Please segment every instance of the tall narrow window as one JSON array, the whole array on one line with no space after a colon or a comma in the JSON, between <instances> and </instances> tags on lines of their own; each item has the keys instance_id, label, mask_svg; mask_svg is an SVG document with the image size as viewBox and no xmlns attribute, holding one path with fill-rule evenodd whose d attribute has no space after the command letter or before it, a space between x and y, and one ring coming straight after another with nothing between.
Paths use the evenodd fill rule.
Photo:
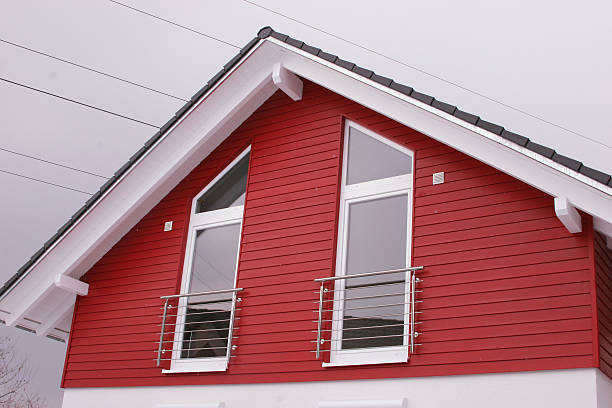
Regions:
<instances>
[{"instance_id":1,"label":"tall narrow window","mask_svg":"<svg viewBox=\"0 0 612 408\"><path fill-rule=\"evenodd\" d=\"M226 369L230 357L234 314L238 291L235 287L239 244L250 152L248 148L202 191L193 201L181 291L178 308L171 371L220 371Z\"/></svg>"},{"instance_id":2,"label":"tall narrow window","mask_svg":"<svg viewBox=\"0 0 612 408\"><path fill-rule=\"evenodd\" d=\"M410 250L413 154L409 150L351 122L347 122L345 128L344 157L338 238L337 276L334 289L330 365L364 364L407 361L408 356L409 273L406 269L410 264Z\"/></svg>"}]
</instances>

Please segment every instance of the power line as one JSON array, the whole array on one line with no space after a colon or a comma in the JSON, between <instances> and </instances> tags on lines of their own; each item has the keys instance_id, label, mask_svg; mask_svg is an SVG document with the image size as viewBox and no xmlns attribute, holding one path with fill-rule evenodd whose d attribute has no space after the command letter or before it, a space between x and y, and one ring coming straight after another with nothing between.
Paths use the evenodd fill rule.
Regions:
<instances>
[{"instance_id":1,"label":"power line","mask_svg":"<svg viewBox=\"0 0 612 408\"><path fill-rule=\"evenodd\" d=\"M96 73L107 77L157 93L163 95L182 101L187 102L188 100L138 83L121 78L117 76L100 71L59 57L54 56L50 54L40 51L0 38L0 42L6 43L15 47L29 51L33 53L41 55L70 65Z\"/></svg>"},{"instance_id":2,"label":"power line","mask_svg":"<svg viewBox=\"0 0 612 408\"><path fill-rule=\"evenodd\" d=\"M86 107L119 117L138 123L159 129L160 126L155 125L136 119L104 109L78 101L65 97L23 84L0 77L0 80L15 85L51 96Z\"/></svg>"},{"instance_id":3,"label":"power line","mask_svg":"<svg viewBox=\"0 0 612 408\"><path fill-rule=\"evenodd\" d=\"M369 52L404 66L441 81L473 94L517 112L521 113L532 118L548 124L605 147L612 148L612 146L555 123L543 118L518 108L457 83L412 65L349 40L327 31L304 22L292 17L269 8L249 0L241 0L244 2L277 15L294 22L315 30Z\"/></svg>"},{"instance_id":4,"label":"power line","mask_svg":"<svg viewBox=\"0 0 612 408\"><path fill-rule=\"evenodd\" d=\"M20 174L11 172L4 170L0 170L0 172L30 180L46 184L65 189L77 192L88 195L92 196L92 193L87 192L66 186L34 178Z\"/></svg>"},{"instance_id":5,"label":"power line","mask_svg":"<svg viewBox=\"0 0 612 408\"><path fill-rule=\"evenodd\" d=\"M28 158L50 164L60 167L83 173L105 179L108 179L109 177L76 168L51 161L47 160L34 156L29 155L0 147L0 151L8 152L9 153Z\"/></svg>"},{"instance_id":6,"label":"power line","mask_svg":"<svg viewBox=\"0 0 612 408\"><path fill-rule=\"evenodd\" d=\"M235 44L225 41L221 39L194 29L188 27L167 19L161 17L142 10L122 3L114 0L108 0L117 5L119 5L137 12L148 16L165 22L189 31L199 35L216 41L233 47L238 49L242 48Z\"/></svg>"}]
</instances>

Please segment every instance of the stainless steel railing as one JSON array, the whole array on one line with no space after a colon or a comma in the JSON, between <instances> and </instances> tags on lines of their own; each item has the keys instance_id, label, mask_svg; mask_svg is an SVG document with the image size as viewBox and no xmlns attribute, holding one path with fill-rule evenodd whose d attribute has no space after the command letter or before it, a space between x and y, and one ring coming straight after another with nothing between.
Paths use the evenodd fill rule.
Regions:
<instances>
[{"instance_id":1,"label":"stainless steel railing","mask_svg":"<svg viewBox=\"0 0 612 408\"><path fill-rule=\"evenodd\" d=\"M229 360L231 351L235 348L232 345L233 333L236 328L234 324L237 303L242 301L237 295L243 288L230 289L193 293L164 296L160 297L164 301L160 334L157 353L157 366L161 365L161 361L224 356Z\"/></svg>"},{"instance_id":2,"label":"stainless steel railing","mask_svg":"<svg viewBox=\"0 0 612 408\"><path fill-rule=\"evenodd\" d=\"M320 358L324 343L331 345L326 351L330 351L334 345L336 349L344 348L348 349L376 347L405 344L404 338L408 337L410 354L412 354L416 345L416 338L422 333L416 332L416 313L416 304L422 302L416 299L418 291L416 287L422 280L415 275L425 267L419 266L397 269L315 279L320 284L317 316L316 359ZM326 286L331 283L335 283L333 288Z\"/></svg>"}]
</instances>

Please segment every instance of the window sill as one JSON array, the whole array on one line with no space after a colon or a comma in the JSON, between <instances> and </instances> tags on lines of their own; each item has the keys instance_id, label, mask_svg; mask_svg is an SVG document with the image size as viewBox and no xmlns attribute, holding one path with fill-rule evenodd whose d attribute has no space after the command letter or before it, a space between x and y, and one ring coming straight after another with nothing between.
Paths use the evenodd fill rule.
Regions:
<instances>
[{"instance_id":1,"label":"window sill","mask_svg":"<svg viewBox=\"0 0 612 408\"><path fill-rule=\"evenodd\" d=\"M361 349L346 351L338 351L332 354L331 361L322 363L322 367L335 367L359 365L385 364L396 363L406 363L409 357L407 346L402 346L400 347L389 347L377 349Z\"/></svg>"},{"instance_id":2,"label":"window sill","mask_svg":"<svg viewBox=\"0 0 612 408\"><path fill-rule=\"evenodd\" d=\"M184 373L197 372L221 372L227 370L227 358L223 357L219 358L195 359L175 360L170 369L162 369L162 374Z\"/></svg>"}]
</instances>

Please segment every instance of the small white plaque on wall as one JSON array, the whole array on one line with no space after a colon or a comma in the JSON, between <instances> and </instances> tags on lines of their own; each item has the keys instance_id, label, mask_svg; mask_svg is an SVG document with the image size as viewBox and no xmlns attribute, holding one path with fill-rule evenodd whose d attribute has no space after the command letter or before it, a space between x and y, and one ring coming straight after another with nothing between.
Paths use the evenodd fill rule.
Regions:
<instances>
[{"instance_id":1,"label":"small white plaque on wall","mask_svg":"<svg viewBox=\"0 0 612 408\"><path fill-rule=\"evenodd\" d=\"M173 221L166 221L164 225L164 232L171 231L173 227Z\"/></svg>"}]
</instances>

